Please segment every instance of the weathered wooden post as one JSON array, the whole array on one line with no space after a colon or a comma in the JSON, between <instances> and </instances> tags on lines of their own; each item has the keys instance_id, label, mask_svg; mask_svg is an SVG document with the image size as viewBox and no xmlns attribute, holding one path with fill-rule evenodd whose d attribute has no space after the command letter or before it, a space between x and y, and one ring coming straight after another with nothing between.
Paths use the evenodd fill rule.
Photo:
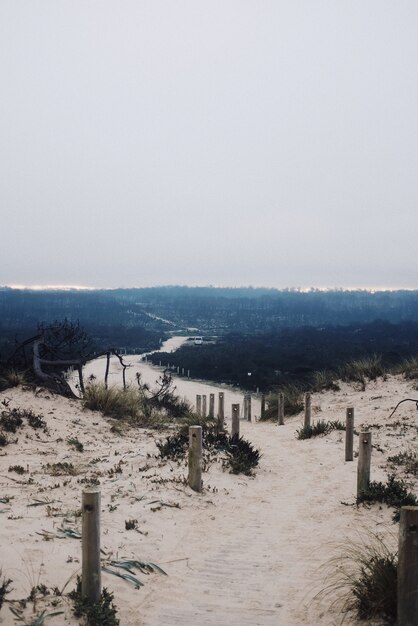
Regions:
<instances>
[{"instance_id":1,"label":"weathered wooden post","mask_svg":"<svg viewBox=\"0 0 418 626\"><path fill-rule=\"evenodd\" d=\"M218 408L217 425L217 429L218 433L223 432L224 428L224 394L223 392L219 392L218 397Z\"/></svg>"},{"instance_id":2,"label":"weathered wooden post","mask_svg":"<svg viewBox=\"0 0 418 626\"><path fill-rule=\"evenodd\" d=\"M418 506L405 506L401 508L400 519L397 577L397 626L416 626L418 623Z\"/></svg>"},{"instance_id":3,"label":"weathered wooden post","mask_svg":"<svg viewBox=\"0 0 418 626\"><path fill-rule=\"evenodd\" d=\"M371 452L372 450L372 433L369 431L361 431L359 438L359 452L357 474L357 498L368 488L370 481Z\"/></svg>"},{"instance_id":4,"label":"weathered wooden post","mask_svg":"<svg viewBox=\"0 0 418 626\"><path fill-rule=\"evenodd\" d=\"M209 416L210 418L214 418L215 410L215 394L211 393L209 396Z\"/></svg>"},{"instance_id":5,"label":"weathered wooden post","mask_svg":"<svg viewBox=\"0 0 418 626\"><path fill-rule=\"evenodd\" d=\"M239 429L240 431L239 422L239 413L240 405L238 404L232 404L232 414L231 435L232 438L235 435L239 436Z\"/></svg>"},{"instance_id":6,"label":"weathered wooden post","mask_svg":"<svg viewBox=\"0 0 418 626\"><path fill-rule=\"evenodd\" d=\"M202 415L205 419L207 416L207 397L206 395L202 395Z\"/></svg>"},{"instance_id":7,"label":"weathered wooden post","mask_svg":"<svg viewBox=\"0 0 418 626\"><path fill-rule=\"evenodd\" d=\"M101 595L101 571L100 548L100 488L96 486L85 487L82 493L82 597L93 603L97 603L100 599Z\"/></svg>"},{"instance_id":8,"label":"weathered wooden post","mask_svg":"<svg viewBox=\"0 0 418 626\"><path fill-rule=\"evenodd\" d=\"M251 422L251 395L247 393L244 397L244 417L247 421Z\"/></svg>"},{"instance_id":9,"label":"weathered wooden post","mask_svg":"<svg viewBox=\"0 0 418 626\"><path fill-rule=\"evenodd\" d=\"M278 424L280 425L284 425L284 395L281 391L278 395Z\"/></svg>"},{"instance_id":10,"label":"weathered wooden post","mask_svg":"<svg viewBox=\"0 0 418 626\"><path fill-rule=\"evenodd\" d=\"M179 374L180 369L178 365L177 368L177 374Z\"/></svg>"},{"instance_id":11,"label":"weathered wooden post","mask_svg":"<svg viewBox=\"0 0 418 626\"><path fill-rule=\"evenodd\" d=\"M188 480L189 485L194 491L201 492L202 490L202 426L189 426L189 446L188 465L189 469Z\"/></svg>"},{"instance_id":12,"label":"weathered wooden post","mask_svg":"<svg viewBox=\"0 0 418 626\"><path fill-rule=\"evenodd\" d=\"M187 378L190 379L190 371L188 368L187 373Z\"/></svg>"},{"instance_id":13,"label":"weathered wooden post","mask_svg":"<svg viewBox=\"0 0 418 626\"><path fill-rule=\"evenodd\" d=\"M311 425L311 395L308 391L306 394L305 392L304 413L304 426L306 427Z\"/></svg>"},{"instance_id":14,"label":"weathered wooden post","mask_svg":"<svg viewBox=\"0 0 418 626\"><path fill-rule=\"evenodd\" d=\"M346 427L345 450L345 461L353 461L353 451L354 429L354 408L349 406L346 410Z\"/></svg>"},{"instance_id":15,"label":"weathered wooden post","mask_svg":"<svg viewBox=\"0 0 418 626\"><path fill-rule=\"evenodd\" d=\"M184 377L185 371L184 366L182 369L182 374Z\"/></svg>"},{"instance_id":16,"label":"weathered wooden post","mask_svg":"<svg viewBox=\"0 0 418 626\"><path fill-rule=\"evenodd\" d=\"M261 398L261 409L260 418L261 420L264 419L265 415L266 402L265 395L266 394L262 393Z\"/></svg>"},{"instance_id":17,"label":"weathered wooden post","mask_svg":"<svg viewBox=\"0 0 418 626\"><path fill-rule=\"evenodd\" d=\"M196 413L200 416L202 412L202 396L198 394L196 396Z\"/></svg>"}]
</instances>

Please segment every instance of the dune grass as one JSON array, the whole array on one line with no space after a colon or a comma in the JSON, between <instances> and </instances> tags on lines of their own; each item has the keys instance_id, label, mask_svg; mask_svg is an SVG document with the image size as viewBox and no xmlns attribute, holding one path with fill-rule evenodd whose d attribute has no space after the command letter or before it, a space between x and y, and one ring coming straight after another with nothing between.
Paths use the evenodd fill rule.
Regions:
<instances>
[{"instance_id":1,"label":"dune grass","mask_svg":"<svg viewBox=\"0 0 418 626\"><path fill-rule=\"evenodd\" d=\"M319 420L312 425L302 425L301 428L296 431L296 435L298 439L302 440L311 438L317 436L327 434L334 430L345 430L346 428L344 423L338 420L331 421Z\"/></svg>"},{"instance_id":2,"label":"dune grass","mask_svg":"<svg viewBox=\"0 0 418 626\"><path fill-rule=\"evenodd\" d=\"M339 607L344 616L343 620L351 614L361 620L379 620L376 623L394 626L396 622L397 608L397 551L388 546L386 542L376 533L368 531L359 535L358 542L348 538L343 542L334 544L335 555L322 567L327 583L326 587L317 594L317 599L332 598L331 607ZM392 545L396 545L396 538L392 536Z\"/></svg>"}]
</instances>

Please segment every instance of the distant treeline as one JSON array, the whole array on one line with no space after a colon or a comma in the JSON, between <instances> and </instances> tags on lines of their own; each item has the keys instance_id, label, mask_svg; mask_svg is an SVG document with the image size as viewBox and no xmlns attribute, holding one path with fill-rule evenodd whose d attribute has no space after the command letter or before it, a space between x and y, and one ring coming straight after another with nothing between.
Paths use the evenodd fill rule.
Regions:
<instances>
[{"instance_id":1,"label":"distant treeline","mask_svg":"<svg viewBox=\"0 0 418 626\"><path fill-rule=\"evenodd\" d=\"M418 291L377 292L359 291L310 291L262 289L256 288L172 287L83 291L37 291L0 288L0 359L15 344L36 332L38 324L67 319L73 322L79 321L94 339L99 350L109 346L123 347L136 352L155 349L169 333L187 329L195 329L196 334L224 336L232 332L250 336L262 346L266 343L266 337L278 337L281 330L308 327L321 328L344 325L363 325L378 319L396 324L408 321L418 322Z\"/></svg>"},{"instance_id":2,"label":"distant treeline","mask_svg":"<svg viewBox=\"0 0 418 626\"><path fill-rule=\"evenodd\" d=\"M252 390L259 388L266 391L276 386L291 383L306 385L312 381L314 372L320 370L334 370L352 360L375 354L381 355L385 365L392 366L411 356L418 355L418 322L406 322L393 324L382 320L367 324L316 328L310 327L283 329L276 332L250 336L238 333L230 333L219 339L217 343L202 346L186 345L174 353L159 353L151 356L151 360L156 364L160 361L189 369L193 377L234 384Z\"/></svg>"}]
</instances>

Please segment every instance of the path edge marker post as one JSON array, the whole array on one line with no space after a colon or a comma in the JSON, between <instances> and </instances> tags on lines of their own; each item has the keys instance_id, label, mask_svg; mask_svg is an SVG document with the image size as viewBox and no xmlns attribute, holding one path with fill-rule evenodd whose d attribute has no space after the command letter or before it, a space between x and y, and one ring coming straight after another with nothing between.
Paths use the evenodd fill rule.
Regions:
<instances>
[{"instance_id":1,"label":"path edge marker post","mask_svg":"<svg viewBox=\"0 0 418 626\"><path fill-rule=\"evenodd\" d=\"M100 523L101 495L99 486L91 486L83 489L82 496L82 597L93 603L99 602L101 595Z\"/></svg>"}]
</instances>

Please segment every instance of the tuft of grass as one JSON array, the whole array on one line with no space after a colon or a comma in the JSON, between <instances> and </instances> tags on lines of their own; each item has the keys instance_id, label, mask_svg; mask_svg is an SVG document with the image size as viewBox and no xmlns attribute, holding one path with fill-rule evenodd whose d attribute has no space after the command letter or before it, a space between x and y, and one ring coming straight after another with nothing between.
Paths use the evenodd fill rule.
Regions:
<instances>
[{"instance_id":1,"label":"tuft of grass","mask_svg":"<svg viewBox=\"0 0 418 626\"><path fill-rule=\"evenodd\" d=\"M278 393L281 392L284 394L284 412L286 416L294 415L300 413L304 408L303 390L296 385L290 384L282 387L267 397L268 408L265 413L263 420L277 420L278 414Z\"/></svg>"},{"instance_id":2,"label":"tuft of grass","mask_svg":"<svg viewBox=\"0 0 418 626\"><path fill-rule=\"evenodd\" d=\"M68 445L72 446L76 451L80 452L84 452L84 446L79 440L77 437L68 437L66 441Z\"/></svg>"},{"instance_id":3,"label":"tuft of grass","mask_svg":"<svg viewBox=\"0 0 418 626\"><path fill-rule=\"evenodd\" d=\"M3 605L6 595L11 592L11 588L10 587L13 581L4 577L2 578L2 571L0 568L0 611Z\"/></svg>"},{"instance_id":4,"label":"tuft of grass","mask_svg":"<svg viewBox=\"0 0 418 626\"><path fill-rule=\"evenodd\" d=\"M106 388L105 385L97 383L91 383L86 387L83 399L83 405L87 408L94 411L101 411L104 415L119 419L128 418L135 419L139 417L141 413L142 403L142 397L138 390L133 388L129 388L125 390L117 387L112 387Z\"/></svg>"},{"instance_id":5,"label":"tuft of grass","mask_svg":"<svg viewBox=\"0 0 418 626\"><path fill-rule=\"evenodd\" d=\"M335 391L339 391L340 387L337 381L337 375L335 372L328 370L320 370L313 373L313 379L312 388L314 392L320 392L328 390Z\"/></svg>"},{"instance_id":6,"label":"tuft of grass","mask_svg":"<svg viewBox=\"0 0 418 626\"><path fill-rule=\"evenodd\" d=\"M323 567L327 576L328 585L317 596L322 597L333 596L333 605L339 604L343 613L352 612L360 620L379 620L378 623L392 626L396 625L397 605L397 552L388 547L379 535L368 531L365 537L361 537L358 543L348 539L343 543L337 545L337 554L328 561Z\"/></svg>"},{"instance_id":7,"label":"tuft of grass","mask_svg":"<svg viewBox=\"0 0 418 626\"><path fill-rule=\"evenodd\" d=\"M120 622L116 616L118 611L113 603L113 594L109 592L104 587L100 599L96 604L82 598L81 589L81 578L77 576L77 584L76 589L69 593L69 597L73 600L74 604L73 612L76 617L80 617L84 616L89 626L118 626Z\"/></svg>"},{"instance_id":8,"label":"tuft of grass","mask_svg":"<svg viewBox=\"0 0 418 626\"><path fill-rule=\"evenodd\" d=\"M340 377L343 381L359 383L363 391L365 390L367 380L375 380L381 376L385 376L387 372L383 364L382 356L374 354L372 356L352 361L348 363L340 368Z\"/></svg>"},{"instance_id":9,"label":"tuft of grass","mask_svg":"<svg viewBox=\"0 0 418 626\"><path fill-rule=\"evenodd\" d=\"M418 379L418 357L410 357L409 359L405 359L400 365L395 368L395 373L402 374L404 378L410 380L414 380Z\"/></svg>"},{"instance_id":10,"label":"tuft of grass","mask_svg":"<svg viewBox=\"0 0 418 626\"><path fill-rule=\"evenodd\" d=\"M53 476L58 476L67 475L76 476L77 472L72 463L64 462L58 462L56 463L47 463L43 468L45 472Z\"/></svg>"},{"instance_id":11,"label":"tuft of grass","mask_svg":"<svg viewBox=\"0 0 418 626\"><path fill-rule=\"evenodd\" d=\"M5 433L0 432L0 447L2 447L6 446L9 442L6 435L3 434Z\"/></svg>"},{"instance_id":12,"label":"tuft of grass","mask_svg":"<svg viewBox=\"0 0 418 626\"><path fill-rule=\"evenodd\" d=\"M408 490L406 483L402 480L396 479L394 475L390 475L386 483L371 481L367 490L363 491L357 498L357 504L364 502L377 502L384 503L396 509L393 515L393 522L399 521L401 507L410 505L414 506L418 505L418 498Z\"/></svg>"},{"instance_id":13,"label":"tuft of grass","mask_svg":"<svg viewBox=\"0 0 418 626\"><path fill-rule=\"evenodd\" d=\"M0 392L8 388L15 387L28 383L25 375L23 372L13 369L3 371L0 377Z\"/></svg>"},{"instance_id":14,"label":"tuft of grass","mask_svg":"<svg viewBox=\"0 0 418 626\"><path fill-rule=\"evenodd\" d=\"M303 425L296 432L297 439L303 440L311 438L317 436L327 434L334 430L345 430L345 424L338 420L326 422L325 420L319 420L312 425Z\"/></svg>"}]
</instances>

